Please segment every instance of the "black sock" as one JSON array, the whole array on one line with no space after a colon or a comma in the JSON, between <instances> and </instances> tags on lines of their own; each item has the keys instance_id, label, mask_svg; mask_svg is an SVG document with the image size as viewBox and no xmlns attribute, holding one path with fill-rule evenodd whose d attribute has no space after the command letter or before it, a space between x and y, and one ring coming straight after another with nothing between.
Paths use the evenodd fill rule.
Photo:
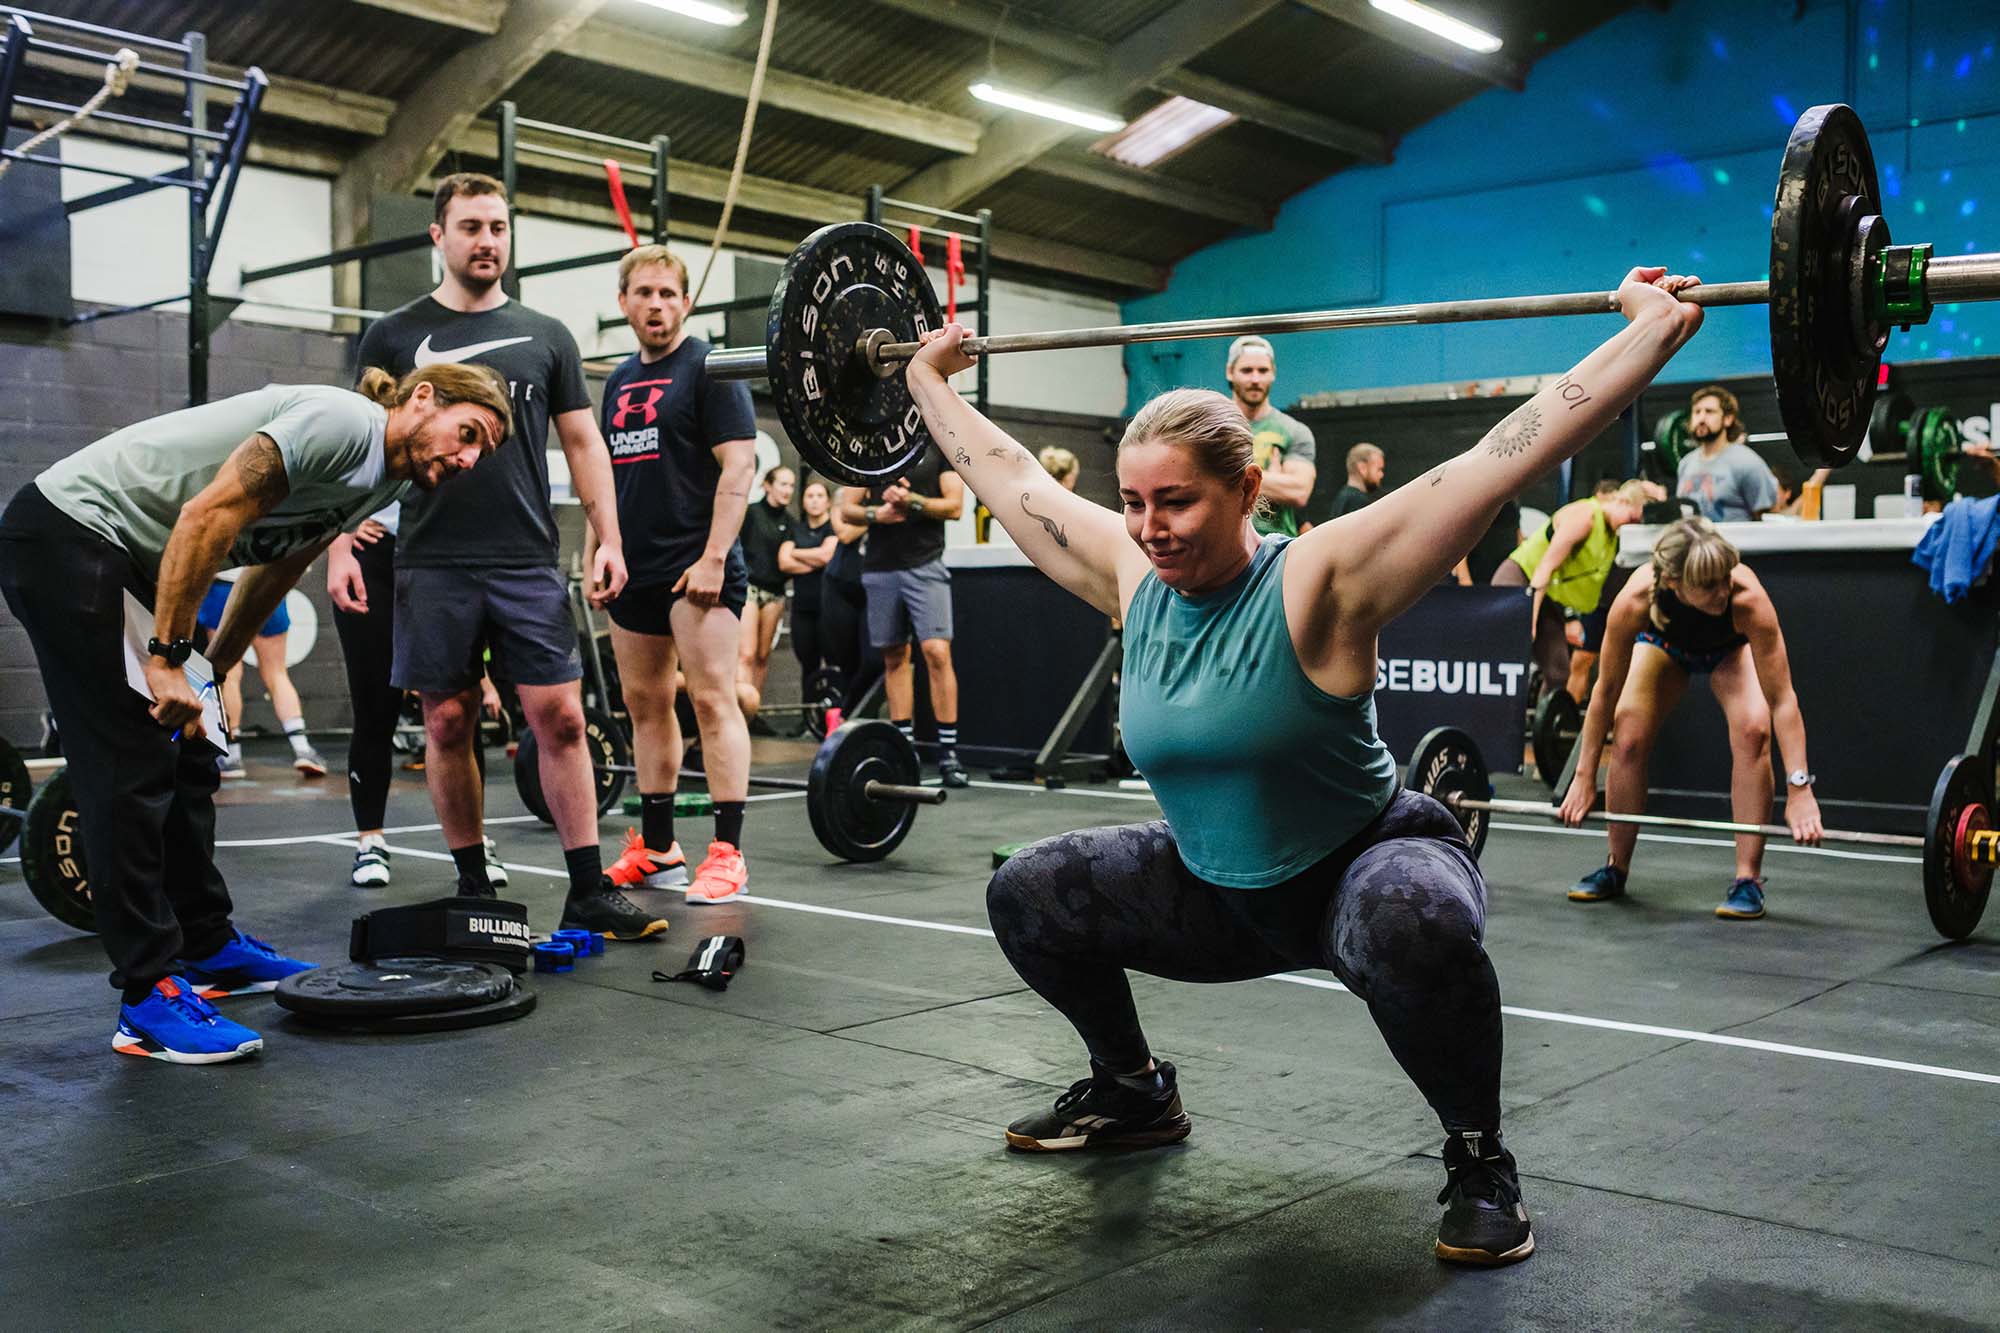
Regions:
<instances>
[{"instance_id":1,"label":"black sock","mask_svg":"<svg viewBox=\"0 0 2000 1333\"><path fill-rule=\"evenodd\" d=\"M1114 1074L1115 1081L1124 1088L1150 1095L1157 1096L1164 1091L1164 1079L1157 1067L1134 1074Z\"/></svg>"},{"instance_id":2,"label":"black sock","mask_svg":"<svg viewBox=\"0 0 2000 1333\"><path fill-rule=\"evenodd\" d=\"M642 835L645 846L651 850L664 853L671 847L675 839L674 818L675 792L657 794L641 793Z\"/></svg>"},{"instance_id":3,"label":"black sock","mask_svg":"<svg viewBox=\"0 0 2000 1333\"><path fill-rule=\"evenodd\" d=\"M122 1003L129 1006L134 1006L140 1004L152 994L157 983L152 981L141 985L134 984L124 986L122 992Z\"/></svg>"},{"instance_id":4,"label":"black sock","mask_svg":"<svg viewBox=\"0 0 2000 1333\"><path fill-rule=\"evenodd\" d=\"M715 827L714 836L717 841L724 842L741 850L743 823L746 803L742 801L714 802L713 809Z\"/></svg>"},{"instance_id":5,"label":"black sock","mask_svg":"<svg viewBox=\"0 0 2000 1333\"><path fill-rule=\"evenodd\" d=\"M892 720L892 723L905 739L914 743L914 726L913 719Z\"/></svg>"},{"instance_id":6,"label":"black sock","mask_svg":"<svg viewBox=\"0 0 2000 1333\"><path fill-rule=\"evenodd\" d=\"M563 854L570 883L569 897L579 898L598 892L603 876L600 846L593 844L565 850Z\"/></svg>"},{"instance_id":7,"label":"black sock","mask_svg":"<svg viewBox=\"0 0 2000 1333\"><path fill-rule=\"evenodd\" d=\"M941 752L941 757L955 756L955 748L958 742L958 729L956 723L947 724L940 722L937 726L937 742Z\"/></svg>"},{"instance_id":8,"label":"black sock","mask_svg":"<svg viewBox=\"0 0 2000 1333\"><path fill-rule=\"evenodd\" d=\"M459 884L482 894L489 889L486 873L485 849L482 841L476 841L469 846L452 848L451 852L457 871Z\"/></svg>"}]
</instances>

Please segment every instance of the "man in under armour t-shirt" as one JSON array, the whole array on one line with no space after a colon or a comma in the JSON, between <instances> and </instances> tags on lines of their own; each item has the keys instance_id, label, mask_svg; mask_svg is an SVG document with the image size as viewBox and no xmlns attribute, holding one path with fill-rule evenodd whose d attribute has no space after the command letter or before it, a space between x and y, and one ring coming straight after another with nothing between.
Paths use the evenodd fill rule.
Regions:
<instances>
[{"instance_id":1,"label":"man in under armour t-shirt","mask_svg":"<svg viewBox=\"0 0 2000 1333\"><path fill-rule=\"evenodd\" d=\"M756 464L754 409L747 384L708 378L704 368L709 344L683 327L692 303L685 263L662 245L635 248L620 262L618 301L641 347L611 373L604 388L604 422L632 579L608 608L623 694L631 719L643 825L610 871L614 883L685 888L689 904L716 904L742 897L748 871L741 851L750 754L749 733L736 691L740 618L746 603L749 577L738 537ZM673 810L684 740L675 710L675 670L684 672L700 735L702 762L714 807L714 835L691 883L675 833Z\"/></svg>"},{"instance_id":2,"label":"man in under armour t-shirt","mask_svg":"<svg viewBox=\"0 0 2000 1333\"><path fill-rule=\"evenodd\" d=\"M546 434L553 423L597 546L589 571L589 597L598 605L621 592L626 579L610 466L586 388L578 348L564 324L509 299L500 282L511 254L510 208L500 181L463 172L446 177L435 190L432 232L445 275L436 290L373 323L359 344L358 362L398 372L443 361L489 365L509 382L516 412L513 443L459 495L412 497L403 507L396 553L393 684L420 692L425 710L427 783L457 869L459 894L491 897L483 841L483 785L473 753L483 652L491 650L494 678L512 681L539 745L541 784L562 843L570 886L560 924L628 941L664 932L668 923L627 900L603 877L596 816L596 786L584 740L578 636L558 558L557 530L549 490Z\"/></svg>"},{"instance_id":3,"label":"man in under armour t-shirt","mask_svg":"<svg viewBox=\"0 0 2000 1333\"><path fill-rule=\"evenodd\" d=\"M1250 424L1253 437L1253 460L1263 473L1262 497L1269 507L1252 518L1259 534L1278 533L1293 537L1312 526L1302 516L1316 483L1316 443L1310 428L1269 404L1275 373L1275 355L1271 343L1256 335L1244 335L1230 343L1224 368L1235 405Z\"/></svg>"},{"instance_id":4,"label":"man in under armour t-shirt","mask_svg":"<svg viewBox=\"0 0 2000 1333\"><path fill-rule=\"evenodd\" d=\"M215 575L224 567L245 567L207 647L211 676L198 682L202 697L241 659L257 630L335 534L416 486L431 488L479 462L505 439L512 411L502 382L475 367L442 366L394 381L378 370L364 378L362 394L327 386L273 386L127 426L57 463L17 493L0 519L0 592L29 637L69 763L65 774L79 819L93 921L123 996L113 1050L181 1064L223 1063L261 1050L259 1034L220 1016L208 999L274 989L282 978L308 968L235 928L231 895L213 859L219 750L228 737L208 734L192 670L197 611ZM142 665L146 693L129 685L128 661ZM127 596L143 608L146 628L131 627Z\"/></svg>"}]
</instances>

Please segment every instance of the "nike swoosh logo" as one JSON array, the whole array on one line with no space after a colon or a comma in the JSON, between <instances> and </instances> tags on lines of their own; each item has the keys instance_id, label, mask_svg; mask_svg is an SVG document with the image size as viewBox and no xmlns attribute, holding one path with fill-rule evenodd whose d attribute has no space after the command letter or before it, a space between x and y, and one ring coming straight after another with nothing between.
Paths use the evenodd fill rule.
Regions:
<instances>
[{"instance_id":1,"label":"nike swoosh logo","mask_svg":"<svg viewBox=\"0 0 2000 1333\"><path fill-rule=\"evenodd\" d=\"M414 366L419 369L436 364L461 363L488 352L514 345L533 341L532 336L521 336L494 340L451 349L434 350L431 345L431 338L427 334L415 351L413 357Z\"/></svg>"}]
</instances>

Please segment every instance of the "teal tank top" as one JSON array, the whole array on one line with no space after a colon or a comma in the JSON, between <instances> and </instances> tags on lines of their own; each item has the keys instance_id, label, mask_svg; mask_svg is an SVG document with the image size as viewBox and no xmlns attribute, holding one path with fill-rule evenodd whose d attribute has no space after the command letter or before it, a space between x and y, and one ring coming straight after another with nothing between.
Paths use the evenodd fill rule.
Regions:
<instances>
[{"instance_id":1,"label":"teal tank top","mask_svg":"<svg viewBox=\"0 0 2000 1333\"><path fill-rule=\"evenodd\" d=\"M1131 600L1125 623L1120 713L1125 751L1154 791L1188 869L1207 882L1233 888L1267 888L1295 876L1340 847L1385 809L1398 785L1396 763L1377 734L1373 691L1349 698L1328 694L1307 678L1291 640L1282 599L1282 576L1290 537L1266 536L1246 570L1226 586L1195 597L1175 593L1149 572Z\"/></svg>"}]
</instances>

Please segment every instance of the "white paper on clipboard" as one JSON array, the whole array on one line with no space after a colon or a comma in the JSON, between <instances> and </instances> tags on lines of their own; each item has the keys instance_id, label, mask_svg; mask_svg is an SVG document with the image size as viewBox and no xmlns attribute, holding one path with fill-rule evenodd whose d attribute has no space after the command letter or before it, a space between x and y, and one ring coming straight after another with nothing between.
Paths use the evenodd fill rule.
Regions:
<instances>
[{"instance_id":1,"label":"white paper on clipboard","mask_svg":"<svg viewBox=\"0 0 2000 1333\"><path fill-rule=\"evenodd\" d=\"M128 685L151 702L156 698L146 678L147 643L153 636L155 617L130 591L125 591L125 662ZM213 671L206 658L194 652L182 668L202 704L202 718L205 735L199 739L221 753L225 752L226 732L221 711L219 685L215 684Z\"/></svg>"}]
</instances>

